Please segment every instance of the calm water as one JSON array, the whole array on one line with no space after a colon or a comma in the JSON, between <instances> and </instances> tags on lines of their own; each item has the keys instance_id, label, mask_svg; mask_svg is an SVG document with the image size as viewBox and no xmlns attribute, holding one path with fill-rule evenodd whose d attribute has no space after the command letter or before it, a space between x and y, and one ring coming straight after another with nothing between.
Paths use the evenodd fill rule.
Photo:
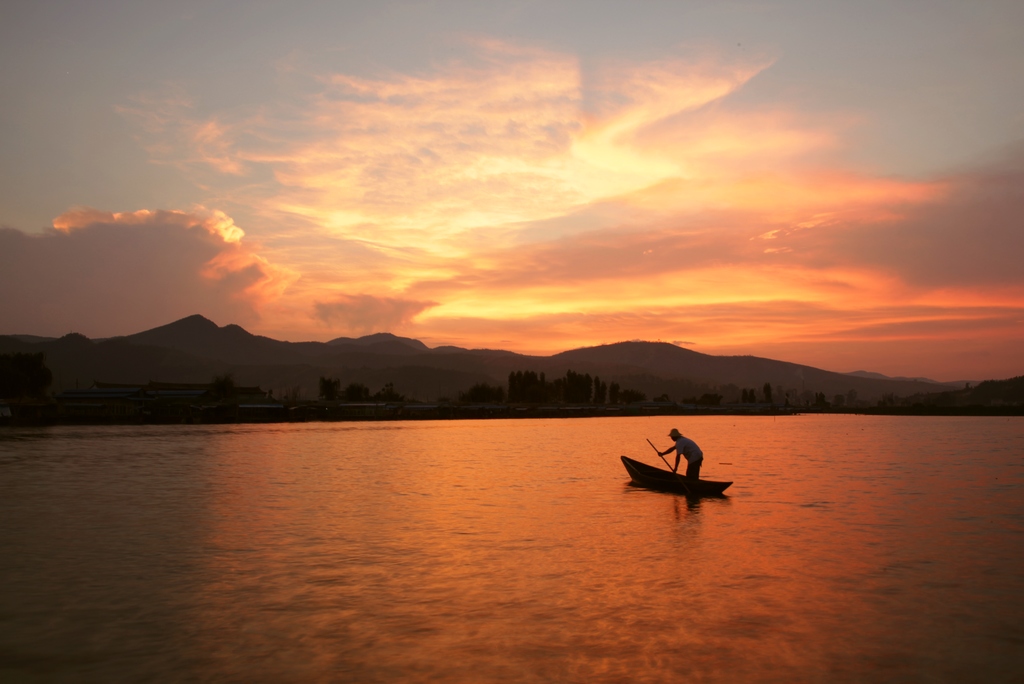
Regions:
<instances>
[{"instance_id":1,"label":"calm water","mask_svg":"<svg viewBox=\"0 0 1024 684\"><path fill-rule=\"evenodd\" d=\"M786 418L718 417L172 427L69 427L0 431L0 681L39 681L667 682L1020 681L1024 678L1024 419L799 416ZM735 480L727 498L697 500L628 487L620 453L660 464L644 437L665 448L670 427L678 427L706 450L705 478Z\"/></svg>"}]
</instances>

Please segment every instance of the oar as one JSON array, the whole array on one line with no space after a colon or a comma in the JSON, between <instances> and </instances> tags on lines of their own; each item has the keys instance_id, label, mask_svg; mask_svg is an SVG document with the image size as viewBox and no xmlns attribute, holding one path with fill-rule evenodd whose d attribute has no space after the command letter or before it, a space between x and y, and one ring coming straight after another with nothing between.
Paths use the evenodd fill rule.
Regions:
<instances>
[{"instance_id":1,"label":"oar","mask_svg":"<svg viewBox=\"0 0 1024 684\"><path fill-rule=\"evenodd\" d=\"M680 483L684 490L684 493L688 495L690 494L690 490L683 477L678 474L678 472L673 471L667 460L663 457L661 453L653 443L648 439L647 440L648 442L656 452L666 465L673 474L678 478Z\"/></svg>"}]
</instances>

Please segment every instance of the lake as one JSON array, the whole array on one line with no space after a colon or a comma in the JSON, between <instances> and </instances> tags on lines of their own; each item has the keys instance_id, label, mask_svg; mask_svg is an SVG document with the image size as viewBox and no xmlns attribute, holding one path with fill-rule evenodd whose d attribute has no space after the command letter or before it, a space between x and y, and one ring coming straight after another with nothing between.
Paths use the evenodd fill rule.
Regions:
<instances>
[{"instance_id":1,"label":"lake","mask_svg":"<svg viewBox=\"0 0 1024 684\"><path fill-rule=\"evenodd\" d=\"M0 432L0 680L17 682L210 681L245 682L901 682L1024 681L1024 418L840 416L729 416L184 426L10 428ZM661 465L645 438L667 449L672 426L697 441L706 453L702 478L735 481L724 498L694 499L630 487L619 454Z\"/></svg>"}]
</instances>

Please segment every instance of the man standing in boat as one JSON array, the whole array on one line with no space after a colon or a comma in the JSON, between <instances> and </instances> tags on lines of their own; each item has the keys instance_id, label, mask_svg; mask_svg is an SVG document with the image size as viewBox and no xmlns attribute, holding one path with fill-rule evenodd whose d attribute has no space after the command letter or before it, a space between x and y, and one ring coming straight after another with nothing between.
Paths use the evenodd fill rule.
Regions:
<instances>
[{"instance_id":1,"label":"man standing in boat","mask_svg":"<svg viewBox=\"0 0 1024 684\"><path fill-rule=\"evenodd\" d=\"M703 459L703 453L699 446L692 440L682 435L677 429L673 428L669 433L669 437L675 440L675 445L671 447L663 452L659 452L659 455L664 456L676 450L676 458L673 472L677 471L679 466L681 457L685 457L687 462L686 477L699 478L700 471Z\"/></svg>"}]
</instances>

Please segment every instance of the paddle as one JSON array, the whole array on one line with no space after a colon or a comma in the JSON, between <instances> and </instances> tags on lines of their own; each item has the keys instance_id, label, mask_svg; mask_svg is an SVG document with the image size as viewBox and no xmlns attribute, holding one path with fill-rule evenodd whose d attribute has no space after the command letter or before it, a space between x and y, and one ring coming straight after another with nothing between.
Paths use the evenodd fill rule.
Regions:
<instances>
[{"instance_id":1,"label":"paddle","mask_svg":"<svg viewBox=\"0 0 1024 684\"><path fill-rule=\"evenodd\" d=\"M656 452L666 465L673 474L675 474L683 488L686 495L690 494L690 490L683 477L678 474L678 472L673 471L667 460L663 457L661 453L649 439L647 439L648 442Z\"/></svg>"}]
</instances>

